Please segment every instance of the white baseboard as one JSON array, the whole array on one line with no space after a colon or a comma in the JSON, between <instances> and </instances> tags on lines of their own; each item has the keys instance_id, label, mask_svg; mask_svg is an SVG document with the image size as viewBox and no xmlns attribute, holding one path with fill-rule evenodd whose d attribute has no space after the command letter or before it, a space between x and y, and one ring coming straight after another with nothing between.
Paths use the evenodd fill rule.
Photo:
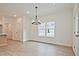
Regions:
<instances>
[{"instance_id":1,"label":"white baseboard","mask_svg":"<svg viewBox=\"0 0 79 59\"><path fill-rule=\"evenodd\" d=\"M32 39L32 41L36 41L48 43L53 44L59 45L63 46L72 47L72 45L62 43L58 42L49 42L38 40L34 40ZM30 41L31 41L31 40L27 40Z\"/></svg>"},{"instance_id":2,"label":"white baseboard","mask_svg":"<svg viewBox=\"0 0 79 59\"><path fill-rule=\"evenodd\" d=\"M70 47L71 47L73 46L68 44L57 42L51 42L54 44L65 46Z\"/></svg>"}]
</instances>

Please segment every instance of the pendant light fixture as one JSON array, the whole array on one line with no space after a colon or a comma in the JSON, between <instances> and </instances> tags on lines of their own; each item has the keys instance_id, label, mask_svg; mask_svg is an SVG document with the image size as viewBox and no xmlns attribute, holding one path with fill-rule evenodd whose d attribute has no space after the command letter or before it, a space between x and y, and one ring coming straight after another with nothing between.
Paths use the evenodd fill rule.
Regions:
<instances>
[{"instance_id":1,"label":"pendant light fixture","mask_svg":"<svg viewBox=\"0 0 79 59\"><path fill-rule=\"evenodd\" d=\"M37 14L37 9L38 7L36 5L35 10L36 8L36 13L35 20L33 20L32 24L37 25L41 24L37 17L38 17Z\"/></svg>"}]
</instances>

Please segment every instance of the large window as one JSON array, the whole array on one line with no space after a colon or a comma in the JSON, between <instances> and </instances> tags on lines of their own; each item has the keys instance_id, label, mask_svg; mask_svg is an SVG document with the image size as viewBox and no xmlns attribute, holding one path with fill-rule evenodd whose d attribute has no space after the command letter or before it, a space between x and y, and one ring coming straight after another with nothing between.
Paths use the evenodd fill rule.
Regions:
<instances>
[{"instance_id":1,"label":"large window","mask_svg":"<svg viewBox=\"0 0 79 59\"><path fill-rule=\"evenodd\" d=\"M45 23L41 23L43 24L38 25L38 36L45 36Z\"/></svg>"},{"instance_id":2,"label":"large window","mask_svg":"<svg viewBox=\"0 0 79 59\"><path fill-rule=\"evenodd\" d=\"M46 28L47 32L46 30L46 36L49 37L54 37L55 35L55 22L49 22L46 24Z\"/></svg>"},{"instance_id":3,"label":"large window","mask_svg":"<svg viewBox=\"0 0 79 59\"><path fill-rule=\"evenodd\" d=\"M38 36L42 36L51 37L55 37L55 22L54 21L52 22L43 23L39 25L38 26Z\"/></svg>"}]
</instances>

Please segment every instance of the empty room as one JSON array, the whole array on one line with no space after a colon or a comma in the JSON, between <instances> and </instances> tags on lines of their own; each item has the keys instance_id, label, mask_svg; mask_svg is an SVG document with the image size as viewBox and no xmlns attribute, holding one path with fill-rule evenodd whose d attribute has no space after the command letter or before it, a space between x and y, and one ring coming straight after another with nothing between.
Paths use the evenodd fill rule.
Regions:
<instances>
[{"instance_id":1,"label":"empty room","mask_svg":"<svg viewBox=\"0 0 79 59\"><path fill-rule=\"evenodd\" d=\"M79 56L79 25L79 4L77 3L0 3L0 56Z\"/></svg>"}]
</instances>

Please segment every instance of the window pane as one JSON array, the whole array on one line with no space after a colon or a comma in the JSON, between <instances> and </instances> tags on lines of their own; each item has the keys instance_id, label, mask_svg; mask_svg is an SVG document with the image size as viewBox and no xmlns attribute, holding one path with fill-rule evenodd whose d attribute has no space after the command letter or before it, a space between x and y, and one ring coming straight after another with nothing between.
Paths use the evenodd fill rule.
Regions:
<instances>
[{"instance_id":1,"label":"window pane","mask_svg":"<svg viewBox=\"0 0 79 59\"><path fill-rule=\"evenodd\" d=\"M43 24L38 25L38 36L45 36L45 23L41 23Z\"/></svg>"},{"instance_id":2,"label":"window pane","mask_svg":"<svg viewBox=\"0 0 79 59\"><path fill-rule=\"evenodd\" d=\"M46 25L47 32L46 30L47 34L47 37L54 37L55 35L55 22L48 22Z\"/></svg>"}]
</instances>

